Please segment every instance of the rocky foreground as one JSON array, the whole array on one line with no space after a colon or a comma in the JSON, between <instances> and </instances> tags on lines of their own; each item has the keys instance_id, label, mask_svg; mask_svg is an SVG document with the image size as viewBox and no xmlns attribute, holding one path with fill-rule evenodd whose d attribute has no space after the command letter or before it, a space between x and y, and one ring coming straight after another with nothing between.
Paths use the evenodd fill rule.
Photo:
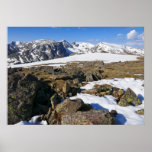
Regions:
<instances>
[{"instance_id":1,"label":"rocky foreground","mask_svg":"<svg viewBox=\"0 0 152 152\"><path fill-rule=\"evenodd\" d=\"M124 90L107 84L99 85L95 85L93 89L85 90L80 88L89 82L103 79L131 77L137 79L144 79L143 75L144 73L144 61L142 57L138 61L122 62L105 64L101 61L87 62L83 62L69 63L62 67L41 66L26 68L13 68L15 69L8 68L8 124L15 124L21 121L26 121L30 120L34 116L39 115L37 121L45 120L50 125L54 125L59 124L63 125L67 124L76 125L89 125L93 124L98 125L108 125L117 124L115 120L117 115L117 111L113 110L109 111L105 110L96 110L89 104L84 103L82 99L70 99L78 93L83 93L98 96L112 95L116 100L118 105L123 107L130 106L137 106L142 104L140 100L131 88L128 88L125 92ZM144 109L136 111L139 114L144 114Z\"/></svg>"}]
</instances>

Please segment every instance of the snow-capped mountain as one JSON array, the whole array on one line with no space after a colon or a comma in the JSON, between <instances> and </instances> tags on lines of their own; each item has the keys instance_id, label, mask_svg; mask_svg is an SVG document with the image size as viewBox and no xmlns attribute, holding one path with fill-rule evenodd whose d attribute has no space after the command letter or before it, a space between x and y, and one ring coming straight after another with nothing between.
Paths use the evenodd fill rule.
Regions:
<instances>
[{"instance_id":1,"label":"snow-capped mountain","mask_svg":"<svg viewBox=\"0 0 152 152\"><path fill-rule=\"evenodd\" d=\"M129 54L140 55L144 55L144 50L121 45L105 43L106 42L101 42L96 45L90 44L92 43L82 42L76 42L70 43L65 40L63 40L59 42L57 42L53 40L35 40L37 41L27 42L22 42L16 41L18 42L12 42L8 44L8 63L9 65L12 64L29 63L34 62L48 60L63 57L69 56L71 54L93 53L104 53L123 54Z\"/></svg>"},{"instance_id":2,"label":"snow-capped mountain","mask_svg":"<svg viewBox=\"0 0 152 152\"><path fill-rule=\"evenodd\" d=\"M65 48L74 48L72 47L74 46L65 40L63 40L59 42L63 42L62 43Z\"/></svg>"},{"instance_id":3,"label":"snow-capped mountain","mask_svg":"<svg viewBox=\"0 0 152 152\"><path fill-rule=\"evenodd\" d=\"M8 64L14 64L25 63L29 63L39 61L47 60L56 58L68 56L69 54L64 46L62 42L58 42L50 40L35 40L37 41L29 42L12 42L8 44Z\"/></svg>"},{"instance_id":4,"label":"snow-capped mountain","mask_svg":"<svg viewBox=\"0 0 152 152\"><path fill-rule=\"evenodd\" d=\"M100 42L91 49L91 52L106 53L122 54L129 54L140 55L144 55L144 49L133 48L128 46L115 44L106 43L104 42Z\"/></svg>"},{"instance_id":5,"label":"snow-capped mountain","mask_svg":"<svg viewBox=\"0 0 152 152\"><path fill-rule=\"evenodd\" d=\"M72 52L77 53L105 53L122 54L127 54L142 55L140 56L144 55L144 49L133 48L128 46L123 45L113 44L102 42L101 42L96 45L90 44L92 43L82 42L76 42L72 43L73 48L72 46L71 48L71 44L70 47L66 47Z\"/></svg>"},{"instance_id":6,"label":"snow-capped mountain","mask_svg":"<svg viewBox=\"0 0 152 152\"><path fill-rule=\"evenodd\" d=\"M91 48L95 47L94 46L93 44L85 42L73 42L72 45L73 47L72 48L68 48L69 50L75 53L86 53L90 52Z\"/></svg>"}]
</instances>

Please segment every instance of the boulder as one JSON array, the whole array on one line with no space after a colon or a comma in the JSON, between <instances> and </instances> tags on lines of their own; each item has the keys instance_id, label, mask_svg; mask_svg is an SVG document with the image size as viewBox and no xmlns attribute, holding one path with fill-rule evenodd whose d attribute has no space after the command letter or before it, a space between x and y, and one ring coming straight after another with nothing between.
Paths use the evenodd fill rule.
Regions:
<instances>
[{"instance_id":1,"label":"boulder","mask_svg":"<svg viewBox=\"0 0 152 152\"><path fill-rule=\"evenodd\" d=\"M49 100L50 97L53 92L49 86L48 86L44 83L40 81L34 76L31 74L26 74L19 73L18 71L8 75L8 120L8 124L13 124L17 123L21 121L28 121L32 116L41 114L46 113L47 113L49 104L50 103Z\"/></svg>"},{"instance_id":2,"label":"boulder","mask_svg":"<svg viewBox=\"0 0 152 152\"><path fill-rule=\"evenodd\" d=\"M87 111L91 109L92 109L91 105L87 104L83 104L85 103L80 99L71 100L69 99L65 99L62 103L58 104L55 109L50 116L48 120L48 123L51 124L60 124L61 122L61 116L66 114L70 114L74 113L78 111Z\"/></svg>"},{"instance_id":3,"label":"boulder","mask_svg":"<svg viewBox=\"0 0 152 152\"><path fill-rule=\"evenodd\" d=\"M112 94L113 88L113 87L107 84L103 84L105 85L101 85L97 86L99 87L95 86L98 93L103 92L105 92L105 94L110 95Z\"/></svg>"},{"instance_id":4,"label":"boulder","mask_svg":"<svg viewBox=\"0 0 152 152\"><path fill-rule=\"evenodd\" d=\"M121 97L119 102L117 103L121 106L127 106L132 105L133 106L137 106L141 104L141 102L137 96L134 92L134 91L129 88L128 88L123 96Z\"/></svg>"},{"instance_id":5,"label":"boulder","mask_svg":"<svg viewBox=\"0 0 152 152\"><path fill-rule=\"evenodd\" d=\"M110 125L115 124L115 120L108 111L102 110L92 110L88 111L79 111L75 113L63 115L61 117L61 124L64 125Z\"/></svg>"},{"instance_id":6,"label":"boulder","mask_svg":"<svg viewBox=\"0 0 152 152\"><path fill-rule=\"evenodd\" d=\"M136 113L142 115L144 115L144 109L139 109L141 110L137 110Z\"/></svg>"},{"instance_id":7,"label":"boulder","mask_svg":"<svg viewBox=\"0 0 152 152\"><path fill-rule=\"evenodd\" d=\"M84 104L84 103L81 99L69 100L71 99L67 99L65 100L61 103L62 104L57 105L56 109L55 109L57 113L64 114L68 113L69 114L73 113L79 110Z\"/></svg>"},{"instance_id":8,"label":"boulder","mask_svg":"<svg viewBox=\"0 0 152 152\"><path fill-rule=\"evenodd\" d=\"M85 90L80 91L83 93L85 93L98 96L111 95L113 95L118 101L120 98L124 93L124 91L123 90L112 86L107 84L100 85L96 84L93 89Z\"/></svg>"}]
</instances>

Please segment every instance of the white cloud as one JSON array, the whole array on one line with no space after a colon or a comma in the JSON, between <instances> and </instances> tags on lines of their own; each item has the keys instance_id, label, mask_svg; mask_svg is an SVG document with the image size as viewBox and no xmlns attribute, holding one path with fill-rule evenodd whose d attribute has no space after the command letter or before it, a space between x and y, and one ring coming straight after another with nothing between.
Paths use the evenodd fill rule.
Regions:
<instances>
[{"instance_id":1,"label":"white cloud","mask_svg":"<svg viewBox=\"0 0 152 152\"><path fill-rule=\"evenodd\" d=\"M142 33L138 35L138 39L144 41L144 33Z\"/></svg>"},{"instance_id":2,"label":"white cloud","mask_svg":"<svg viewBox=\"0 0 152 152\"><path fill-rule=\"evenodd\" d=\"M138 35L136 31L137 30L133 30L128 33L127 34L127 39L133 39L137 38L137 34Z\"/></svg>"},{"instance_id":3,"label":"white cloud","mask_svg":"<svg viewBox=\"0 0 152 152\"><path fill-rule=\"evenodd\" d=\"M127 33L126 37L127 35L127 42L124 44L126 45L134 47L134 46L143 47L144 45L144 32L140 34L135 31L137 30L133 30L131 31L128 33Z\"/></svg>"}]
</instances>

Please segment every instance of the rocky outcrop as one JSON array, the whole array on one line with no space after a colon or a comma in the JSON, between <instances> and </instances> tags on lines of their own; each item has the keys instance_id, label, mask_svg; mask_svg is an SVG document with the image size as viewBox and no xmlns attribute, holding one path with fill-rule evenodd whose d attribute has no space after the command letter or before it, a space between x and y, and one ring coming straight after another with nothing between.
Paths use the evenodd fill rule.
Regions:
<instances>
[{"instance_id":1,"label":"rocky outcrop","mask_svg":"<svg viewBox=\"0 0 152 152\"><path fill-rule=\"evenodd\" d=\"M24 75L26 74L15 72L8 76L8 123L10 124L14 124L20 121L25 120L29 120L32 116L42 114L47 112L49 107L50 106L51 106L50 102L50 98L54 91L48 86L44 83L40 81L34 76L30 74Z\"/></svg>"},{"instance_id":2,"label":"rocky outcrop","mask_svg":"<svg viewBox=\"0 0 152 152\"><path fill-rule=\"evenodd\" d=\"M85 73L86 79L87 82L96 81L102 79L102 75L103 71L101 70L91 70L93 71L88 71Z\"/></svg>"},{"instance_id":3,"label":"rocky outcrop","mask_svg":"<svg viewBox=\"0 0 152 152\"><path fill-rule=\"evenodd\" d=\"M123 106L127 106L131 105L133 106L137 106L141 104L141 102L135 93L129 88L128 88L125 93L124 90L116 87L111 86L107 84L103 84L105 85L95 85L93 89L87 90L82 90L82 93L84 93L93 95L98 96L111 95L115 97L118 104L118 105Z\"/></svg>"},{"instance_id":4,"label":"rocky outcrop","mask_svg":"<svg viewBox=\"0 0 152 152\"><path fill-rule=\"evenodd\" d=\"M51 85L53 88L61 98L65 99L67 97L73 96L80 92L80 87L76 85L73 85L73 81L71 80L72 81L66 80L68 81L61 80L57 80L53 82L52 83Z\"/></svg>"},{"instance_id":5,"label":"rocky outcrop","mask_svg":"<svg viewBox=\"0 0 152 152\"><path fill-rule=\"evenodd\" d=\"M102 85L95 85L93 89L87 90L83 90L82 93L85 93L98 96L111 95L115 97L118 102L124 93L124 90L120 89L116 87L110 86L112 85L104 84Z\"/></svg>"},{"instance_id":6,"label":"rocky outcrop","mask_svg":"<svg viewBox=\"0 0 152 152\"><path fill-rule=\"evenodd\" d=\"M141 104L141 102L137 96L134 92L134 91L129 88L128 88L123 96L121 97L119 102L117 103L121 106L129 106L130 105L137 106Z\"/></svg>"},{"instance_id":7,"label":"rocky outcrop","mask_svg":"<svg viewBox=\"0 0 152 152\"><path fill-rule=\"evenodd\" d=\"M93 108L89 105L88 104L84 104L84 102L80 99L71 100L69 99L65 99L62 103L58 104L55 109L52 113L48 119L48 123L51 124L61 124L61 118L63 115L75 113L78 111L86 111L91 109Z\"/></svg>"},{"instance_id":8,"label":"rocky outcrop","mask_svg":"<svg viewBox=\"0 0 152 152\"><path fill-rule=\"evenodd\" d=\"M53 112L47 118L48 124L54 125L55 124L68 125L66 124L75 125L106 125L115 124L115 118L114 118L117 114L117 112L113 110L111 113L105 110L93 110L91 106L92 105L86 104L80 99L70 100L71 99L67 99L62 102L63 103L58 104Z\"/></svg>"}]
</instances>

